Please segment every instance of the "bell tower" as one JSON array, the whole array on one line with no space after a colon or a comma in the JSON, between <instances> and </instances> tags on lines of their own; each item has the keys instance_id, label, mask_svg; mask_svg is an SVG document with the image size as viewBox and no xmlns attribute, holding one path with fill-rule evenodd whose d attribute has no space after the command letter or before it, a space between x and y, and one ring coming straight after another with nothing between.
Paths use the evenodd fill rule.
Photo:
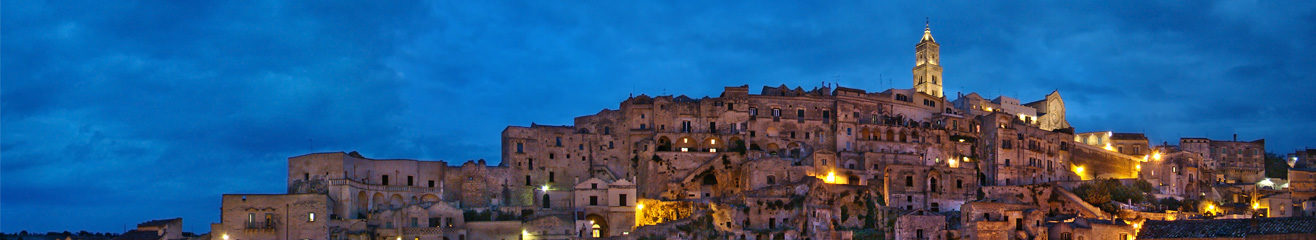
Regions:
<instances>
[{"instance_id":1,"label":"bell tower","mask_svg":"<svg viewBox=\"0 0 1316 240\"><path fill-rule=\"evenodd\" d=\"M934 97L944 98L942 83L942 68L939 64L939 45L932 37L929 24L925 22L925 30L920 41L916 46L916 66L912 69L913 75L914 91L925 93Z\"/></svg>"}]
</instances>

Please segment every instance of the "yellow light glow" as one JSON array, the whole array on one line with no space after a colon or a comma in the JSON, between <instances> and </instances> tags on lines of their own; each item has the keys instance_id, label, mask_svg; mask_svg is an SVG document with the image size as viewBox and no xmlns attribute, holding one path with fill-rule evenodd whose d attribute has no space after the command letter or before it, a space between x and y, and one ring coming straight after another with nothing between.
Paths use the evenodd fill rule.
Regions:
<instances>
[{"instance_id":1,"label":"yellow light glow","mask_svg":"<svg viewBox=\"0 0 1316 240\"><path fill-rule=\"evenodd\" d=\"M1208 212L1213 211L1214 211L1215 207L1213 204L1208 204L1207 207Z\"/></svg>"},{"instance_id":2,"label":"yellow light glow","mask_svg":"<svg viewBox=\"0 0 1316 240\"><path fill-rule=\"evenodd\" d=\"M644 208L644 204L638 204L636 207L637 210L643 210Z\"/></svg>"},{"instance_id":3,"label":"yellow light glow","mask_svg":"<svg viewBox=\"0 0 1316 240\"><path fill-rule=\"evenodd\" d=\"M1027 116L1023 114L1019 114L1018 116L1020 119L1021 120L1026 120L1026 118Z\"/></svg>"},{"instance_id":4,"label":"yellow light glow","mask_svg":"<svg viewBox=\"0 0 1316 240\"><path fill-rule=\"evenodd\" d=\"M993 108L989 107L988 106L985 110L989 112L992 112L993 110Z\"/></svg>"},{"instance_id":5,"label":"yellow light glow","mask_svg":"<svg viewBox=\"0 0 1316 240\"><path fill-rule=\"evenodd\" d=\"M1148 155L1144 155L1143 159L1142 157L1142 162L1146 162L1149 158L1149 156Z\"/></svg>"},{"instance_id":6,"label":"yellow light glow","mask_svg":"<svg viewBox=\"0 0 1316 240\"><path fill-rule=\"evenodd\" d=\"M683 143L688 143L688 140L690 139L686 138L681 139L683 140Z\"/></svg>"},{"instance_id":7,"label":"yellow light glow","mask_svg":"<svg viewBox=\"0 0 1316 240\"><path fill-rule=\"evenodd\" d=\"M958 142L965 142L965 140L963 139L959 139Z\"/></svg>"},{"instance_id":8,"label":"yellow light glow","mask_svg":"<svg viewBox=\"0 0 1316 240\"><path fill-rule=\"evenodd\" d=\"M1107 142L1103 148L1106 150L1111 151L1115 151L1115 148L1114 148L1108 143Z\"/></svg>"},{"instance_id":9,"label":"yellow light glow","mask_svg":"<svg viewBox=\"0 0 1316 240\"><path fill-rule=\"evenodd\" d=\"M1158 152L1153 152L1152 157L1152 159L1157 160L1161 160L1161 154Z\"/></svg>"},{"instance_id":10,"label":"yellow light glow","mask_svg":"<svg viewBox=\"0 0 1316 240\"><path fill-rule=\"evenodd\" d=\"M718 152L717 151L715 148L711 148L710 147L709 152L714 153Z\"/></svg>"},{"instance_id":11,"label":"yellow light glow","mask_svg":"<svg viewBox=\"0 0 1316 240\"><path fill-rule=\"evenodd\" d=\"M1256 210L1260 208L1260 206L1258 202L1254 202L1252 205L1252 207L1255 211Z\"/></svg>"},{"instance_id":12,"label":"yellow light glow","mask_svg":"<svg viewBox=\"0 0 1316 240\"><path fill-rule=\"evenodd\" d=\"M833 171L829 171L826 177L825 178L825 182L828 183L835 183L835 175Z\"/></svg>"},{"instance_id":13,"label":"yellow light glow","mask_svg":"<svg viewBox=\"0 0 1316 240\"><path fill-rule=\"evenodd\" d=\"M545 185L541 186L541 191L542 191L546 192L549 191L549 187L548 185Z\"/></svg>"},{"instance_id":14,"label":"yellow light glow","mask_svg":"<svg viewBox=\"0 0 1316 240\"><path fill-rule=\"evenodd\" d=\"M222 237L222 239L227 240L229 240L229 235L227 234L223 234Z\"/></svg>"},{"instance_id":15,"label":"yellow light glow","mask_svg":"<svg viewBox=\"0 0 1316 240\"><path fill-rule=\"evenodd\" d=\"M396 240L400 240L403 238L401 236L397 236L396 239Z\"/></svg>"},{"instance_id":16,"label":"yellow light glow","mask_svg":"<svg viewBox=\"0 0 1316 240\"><path fill-rule=\"evenodd\" d=\"M681 150L681 152L688 152L689 150L688 148L684 147L682 147Z\"/></svg>"},{"instance_id":17,"label":"yellow light glow","mask_svg":"<svg viewBox=\"0 0 1316 240\"><path fill-rule=\"evenodd\" d=\"M715 144L717 143L716 139L711 139L710 142L710 144Z\"/></svg>"},{"instance_id":18,"label":"yellow light glow","mask_svg":"<svg viewBox=\"0 0 1316 240\"><path fill-rule=\"evenodd\" d=\"M1136 170L1140 171L1141 170L1141 166L1142 165L1138 164L1135 166Z\"/></svg>"}]
</instances>

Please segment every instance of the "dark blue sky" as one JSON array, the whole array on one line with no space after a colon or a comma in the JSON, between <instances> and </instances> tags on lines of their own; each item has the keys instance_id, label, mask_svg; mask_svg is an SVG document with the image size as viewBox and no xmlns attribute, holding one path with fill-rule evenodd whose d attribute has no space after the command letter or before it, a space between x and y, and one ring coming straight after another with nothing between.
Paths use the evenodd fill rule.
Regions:
<instances>
[{"instance_id":1,"label":"dark blue sky","mask_svg":"<svg viewBox=\"0 0 1316 240\"><path fill-rule=\"evenodd\" d=\"M922 32L925 17L931 17L934 35L941 44L946 92L979 92L989 97L1006 94L1031 102L1058 88L1067 102L1069 121L1080 131L1145 131L1154 142L1175 141L1181 136L1267 138L1267 151L1284 152L1316 144L1316 97L1309 95L1316 86L1316 1L1169 1L1101 1L1064 5L1051 1L875 3L842 1L769 3L761 1L710 5L706 2L671 5L625 1L588 1L592 5L554 1L524 1L470 5L490 0L429 3L299 5L280 1L236 1L211 5L208 1L98 1L78 2L4 1L0 16L0 232L85 230L117 232L147 219L185 217L185 231L209 232L209 223L218 221L220 193L284 193L287 157L312 152L357 150L369 157L461 161L484 158L497 162L500 131L507 125L570 124L573 117L615 107L630 94L716 96L724 86L749 84L755 93L762 85L816 86L825 81L862 89L909 88L914 46Z\"/></svg>"}]
</instances>

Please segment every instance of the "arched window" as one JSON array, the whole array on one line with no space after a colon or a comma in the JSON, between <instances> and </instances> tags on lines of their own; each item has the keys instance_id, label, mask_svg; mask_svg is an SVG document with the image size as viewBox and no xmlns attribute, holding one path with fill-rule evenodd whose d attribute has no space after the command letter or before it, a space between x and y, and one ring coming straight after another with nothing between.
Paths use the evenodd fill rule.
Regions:
<instances>
[{"instance_id":1,"label":"arched window","mask_svg":"<svg viewBox=\"0 0 1316 240\"><path fill-rule=\"evenodd\" d=\"M548 194L546 193L545 193L542 198L542 202L543 208L550 208L551 204L550 203L550 198Z\"/></svg>"},{"instance_id":2,"label":"arched window","mask_svg":"<svg viewBox=\"0 0 1316 240\"><path fill-rule=\"evenodd\" d=\"M929 191L932 192L937 192L937 180L935 177L929 179Z\"/></svg>"}]
</instances>

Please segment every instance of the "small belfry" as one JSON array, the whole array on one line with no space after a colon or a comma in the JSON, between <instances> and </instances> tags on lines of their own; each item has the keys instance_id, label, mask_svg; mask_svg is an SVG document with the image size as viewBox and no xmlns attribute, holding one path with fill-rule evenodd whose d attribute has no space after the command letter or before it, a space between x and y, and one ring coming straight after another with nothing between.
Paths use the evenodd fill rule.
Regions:
<instances>
[{"instance_id":1,"label":"small belfry","mask_svg":"<svg viewBox=\"0 0 1316 240\"><path fill-rule=\"evenodd\" d=\"M935 42L931 34L929 23L925 22L925 31L920 41L916 46L916 66L912 69L913 73L913 85L915 91L923 93L940 98L944 98L942 83L942 69L939 63L939 44Z\"/></svg>"}]
</instances>

